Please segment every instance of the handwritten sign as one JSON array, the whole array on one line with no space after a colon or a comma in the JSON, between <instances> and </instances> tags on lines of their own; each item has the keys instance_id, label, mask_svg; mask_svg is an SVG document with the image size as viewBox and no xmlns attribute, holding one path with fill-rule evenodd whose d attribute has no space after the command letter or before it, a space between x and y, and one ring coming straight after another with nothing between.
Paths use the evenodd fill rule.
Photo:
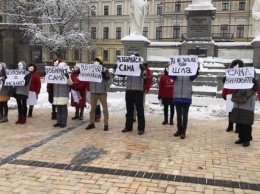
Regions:
<instances>
[{"instance_id":1,"label":"handwritten sign","mask_svg":"<svg viewBox=\"0 0 260 194\"><path fill-rule=\"evenodd\" d=\"M226 70L226 79L224 84L224 88L231 89L245 89L252 88L253 84L253 79L255 75L255 72L254 67L245 67L241 68L231 68Z\"/></svg>"},{"instance_id":2,"label":"handwritten sign","mask_svg":"<svg viewBox=\"0 0 260 194\"><path fill-rule=\"evenodd\" d=\"M170 58L169 75L176 76L191 76L196 74L198 67L198 56L194 55L181 55L177 56L171 56Z\"/></svg>"},{"instance_id":3,"label":"handwritten sign","mask_svg":"<svg viewBox=\"0 0 260 194\"><path fill-rule=\"evenodd\" d=\"M141 61L141 57L131 56L117 56L117 68L115 72L116 75L120 75L135 76L140 76L141 72L140 65Z\"/></svg>"},{"instance_id":4,"label":"handwritten sign","mask_svg":"<svg viewBox=\"0 0 260 194\"><path fill-rule=\"evenodd\" d=\"M5 86L23 86L25 85L25 81L24 78L26 74L26 70L22 70L14 69L12 70L6 70L6 74L7 78L5 82Z\"/></svg>"},{"instance_id":5,"label":"handwritten sign","mask_svg":"<svg viewBox=\"0 0 260 194\"><path fill-rule=\"evenodd\" d=\"M98 82L99 84L102 80L102 65L96 64L86 64L80 63L80 69L79 80L82 81Z\"/></svg>"},{"instance_id":6,"label":"handwritten sign","mask_svg":"<svg viewBox=\"0 0 260 194\"><path fill-rule=\"evenodd\" d=\"M46 73L45 77L45 81L46 83L61 84L67 84L67 79L65 75L67 72L67 68L59 67L49 66L45 66L45 73Z\"/></svg>"}]
</instances>

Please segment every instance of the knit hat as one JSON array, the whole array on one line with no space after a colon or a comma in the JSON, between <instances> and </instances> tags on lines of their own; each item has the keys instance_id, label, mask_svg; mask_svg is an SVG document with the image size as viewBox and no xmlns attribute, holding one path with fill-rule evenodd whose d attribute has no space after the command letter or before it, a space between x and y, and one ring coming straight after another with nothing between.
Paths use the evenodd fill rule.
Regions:
<instances>
[{"instance_id":1,"label":"knit hat","mask_svg":"<svg viewBox=\"0 0 260 194\"><path fill-rule=\"evenodd\" d=\"M239 59L235 59L237 60L233 60L230 65L230 68L232 68L236 66L237 64L238 66L239 67L244 67L245 66L243 61Z\"/></svg>"},{"instance_id":2,"label":"knit hat","mask_svg":"<svg viewBox=\"0 0 260 194\"><path fill-rule=\"evenodd\" d=\"M97 60L101 63L99 64L103 64L103 57L99 55L100 56L98 56L94 59Z\"/></svg>"}]
</instances>

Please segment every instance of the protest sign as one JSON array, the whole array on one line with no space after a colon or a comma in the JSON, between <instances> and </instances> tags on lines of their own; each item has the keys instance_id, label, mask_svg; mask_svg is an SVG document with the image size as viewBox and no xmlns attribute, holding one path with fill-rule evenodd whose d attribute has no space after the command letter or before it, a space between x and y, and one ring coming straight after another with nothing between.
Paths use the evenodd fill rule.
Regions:
<instances>
[{"instance_id":1,"label":"protest sign","mask_svg":"<svg viewBox=\"0 0 260 194\"><path fill-rule=\"evenodd\" d=\"M170 58L169 75L176 76L191 76L196 74L197 73L198 65L198 57L195 55L180 55L178 56L171 56Z\"/></svg>"},{"instance_id":2,"label":"protest sign","mask_svg":"<svg viewBox=\"0 0 260 194\"><path fill-rule=\"evenodd\" d=\"M45 66L45 73L46 73L45 77L45 81L46 83L61 84L67 84L67 79L65 75L67 72L67 68L59 67L49 66Z\"/></svg>"},{"instance_id":3,"label":"protest sign","mask_svg":"<svg viewBox=\"0 0 260 194\"><path fill-rule=\"evenodd\" d=\"M140 65L141 61L141 57L133 56L117 56L117 68L115 72L116 75L120 75L135 76L140 76L141 72Z\"/></svg>"},{"instance_id":4,"label":"protest sign","mask_svg":"<svg viewBox=\"0 0 260 194\"><path fill-rule=\"evenodd\" d=\"M81 81L85 81L96 82L101 83L102 79L102 65L96 64L86 64L80 63L80 69L79 80Z\"/></svg>"},{"instance_id":5,"label":"protest sign","mask_svg":"<svg viewBox=\"0 0 260 194\"><path fill-rule=\"evenodd\" d=\"M23 86L25 85L25 81L24 78L26 74L26 70L12 69L8 69L10 70L6 70L6 74L7 78L5 81L5 86Z\"/></svg>"},{"instance_id":6,"label":"protest sign","mask_svg":"<svg viewBox=\"0 0 260 194\"><path fill-rule=\"evenodd\" d=\"M254 67L245 67L241 68L234 68L226 69L226 79L224 84L224 88L231 89L245 89L252 88L253 84L253 79L255 75L255 72Z\"/></svg>"}]
</instances>

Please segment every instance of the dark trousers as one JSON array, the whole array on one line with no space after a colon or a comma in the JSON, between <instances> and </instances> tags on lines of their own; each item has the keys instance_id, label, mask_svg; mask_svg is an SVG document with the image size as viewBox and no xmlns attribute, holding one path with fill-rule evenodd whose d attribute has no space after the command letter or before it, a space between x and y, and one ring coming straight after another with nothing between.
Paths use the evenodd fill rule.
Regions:
<instances>
[{"instance_id":1,"label":"dark trousers","mask_svg":"<svg viewBox=\"0 0 260 194\"><path fill-rule=\"evenodd\" d=\"M238 132L238 136L240 140L244 142L249 141L251 141L253 139L252 136L252 125L240 124L236 124Z\"/></svg>"},{"instance_id":2,"label":"dark trousers","mask_svg":"<svg viewBox=\"0 0 260 194\"><path fill-rule=\"evenodd\" d=\"M190 104L185 103L181 103L177 102L175 104L177 115L177 127L180 128L184 128L182 129L186 130L188 122L188 115Z\"/></svg>"},{"instance_id":3,"label":"dark trousers","mask_svg":"<svg viewBox=\"0 0 260 194\"><path fill-rule=\"evenodd\" d=\"M5 102L0 102L0 116L7 116L8 114L8 108L7 101L3 101Z\"/></svg>"},{"instance_id":4,"label":"dark trousers","mask_svg":"<svg viewBox=\"0 0 260 194\"><path fill-rule=\"evenodd\" d=\"M132 130L133 128L133 120L134 110L134 106L136 107L138 124L138 131L144 131L145 129L145 119L144 115L143 98L143 91L131 90L126 90L125 96L126 108L127 113L126 114L126 122L125 126L127 130Z\"/></svg>"},{"instance_id":5,"label":"dark trousers","mask_svg":"<svg viewBox=\"0 0 260 194\"><path fill-rule=\"evenodd\" d=\"M18 108L18 115L25 116L27 116L27 99L22 99L24 100L18 99L16 99Z\"/></svg>"},{"instance_id":6,"label":"dark trousers","mask_svg":"<svg viewBox=\"0 0 260 194\"><path fill-rule=\"evenodd\" d=\"M67 125L68 110L68 106L66 105L56 105L57 109L57 123L63 125Z\"/></svg>"},{"instance_id":7,"label":"dark trousers","mask_svg":"<svg viewBox=\"0 0 260 194\"><path fill-rule=\"evenodd\" d=\"M168 122L168 112L170 106L170 120L173 120L174 114L174 102L173 104L172 99L165 99L164 101L163 99L164 111L164 120Z\"/></svg>"}]
</instances>

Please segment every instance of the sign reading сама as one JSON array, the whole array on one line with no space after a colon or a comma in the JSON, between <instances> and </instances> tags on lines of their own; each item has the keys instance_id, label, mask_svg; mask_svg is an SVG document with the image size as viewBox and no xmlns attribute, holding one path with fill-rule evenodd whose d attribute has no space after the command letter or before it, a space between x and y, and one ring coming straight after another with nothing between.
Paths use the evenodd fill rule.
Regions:
<instances>
[{"instance_id":1,"label":"sign reading \u0441\u0430\u043c\u0430","mask_svg":"<svg viewBox=\"0 0 260 194\"><path fill-rule=\"evenodd\" d=\"M65 75L67 72L67 68L58 67L50 66L45 66L45 74L46 72L45 79L45 83L62 84L67 84L67 79Z\"/></svg>"},{"instance_id":2,"label":"sign reading \u0441\u0430\u043c\u0430","mask_svg":"<svg viewBox=\"0 0 260 194\"><path fill-rule=\"evenodd\" d=\"M141 57L135 56L117 56L117 67L115 73L117 75L135 76L140 76L141 71L140 67L141 61Z\"/></svg>"}]
</instances>

